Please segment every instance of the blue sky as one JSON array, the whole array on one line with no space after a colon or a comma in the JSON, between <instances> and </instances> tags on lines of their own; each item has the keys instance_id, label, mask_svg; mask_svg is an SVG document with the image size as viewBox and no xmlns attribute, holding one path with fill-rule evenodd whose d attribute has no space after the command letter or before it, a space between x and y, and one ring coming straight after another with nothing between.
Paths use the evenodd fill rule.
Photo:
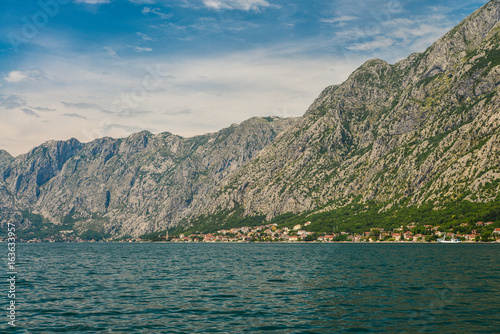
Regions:
<instances>
[{"instance_id":1,"label":"blue sky","mask_svg":"<svg viewBox=\"0 0 500 334\"><path fill-rule=\"evenodd\" d=\"M211 132L255 116L300 116L326 86L343 82L352 71L368 59L380 58L393 63L415 52L423 51L442 35L488 1L414 0L328 0L91 0L1 0L0 9L0 147L17 156L50 139L62 140L74 137L86 142L102 136L122 137L141 130L157 133L166 131L185 136Z\"/></svg>"}]
</instances>

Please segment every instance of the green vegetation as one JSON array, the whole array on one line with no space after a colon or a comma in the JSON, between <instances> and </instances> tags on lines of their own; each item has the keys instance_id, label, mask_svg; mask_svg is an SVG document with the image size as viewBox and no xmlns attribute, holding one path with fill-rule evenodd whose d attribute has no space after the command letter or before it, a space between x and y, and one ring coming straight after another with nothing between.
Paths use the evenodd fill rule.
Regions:
<instances>
[{"instance_id":1,"label":"green vegetation","mask_svg":"<svg viewBox=\"0 0 500 334\"><path fill-rule=\"evenodd\" d=\"M60 231L73 231L72 233L66 234L74 237L78 237L83 240L91 240L93 239L97 241L109 238L111 235L103 231L100 223L101 219L97 216L93 215L94 224L87 230L80 234L75 228L75 223L82 219L73 218L74 213L72 212L62 218L60 224L54 224L40 214L36 214L25 210L21 210L22 217L21 228L16 228L16 237L20 240L27 240L34 239L60 241L64 241L63 235L66 235ZM0 237L7 237L7 229L0 232Z\"/></svg>"},{"instance_id":2,"label":"green vegetation","mask_svg":"<svg viewBox=\"0 0 500 334\"><path fill-rule=\"evenodd\" d=\"M467 233L467 229L459 229L460 225L466 223L472 226L478 221L493 221L500 225L500 194L495 201L487 203L479 203L464 201L448 203L443 207L438 208L429 203L418 206L395 205L384 212L383 208L387 205L373 202L363 203L357 201L335 210L319 213L303 213L299 214L287 213L277 216L268 223L277 223L278 228L287 227L291 228L297 224L303 224L307 221L314 222L304 229L314 232L318 235L344 231L350 233L361 233L372 228L382 228L387 231L399 228L400 226L416 223L417 227L411 232L425 234L426 230L423 225L441 226L443 230L455 229ZM264 216L257 216L241 218L242 210L241 206L226 218L224 211L216 215L198 217L195 221L191 221L193 227L183 231L182 226L170 231L172 236L182 232L187 235L194 232L205 233L210 233L223 229L247 226L255 226L267 224L264 220ZM153 241L156 234L144 236ZM372 235L380 234L379 230L373 230ZM337 241L341 241L347 236L339 236ZM492 236L484 236L488 238Z\"/></svg>"}]
</instances>

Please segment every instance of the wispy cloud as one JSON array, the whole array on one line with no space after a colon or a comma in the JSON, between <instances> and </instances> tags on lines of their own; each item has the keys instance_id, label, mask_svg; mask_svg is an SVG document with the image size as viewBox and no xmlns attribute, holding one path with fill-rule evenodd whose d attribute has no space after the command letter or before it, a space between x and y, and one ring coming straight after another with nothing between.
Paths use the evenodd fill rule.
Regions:
<instances>
[{"instance_id":1,"label":"wispy cloud","mask_svg":"<svg viewBox=\"0 0 500 334\"><path fill-rule=\"evenodd\" d=\"M95 5L106 4L111 2L111 0L76 0L74 1L75 3L88 4Z\"/></svg>"},{"instance_id":2,"label":"wispy cloud","mask_svg":"<svg viewBox=\"0 0 500 334\"><path fill-rule=\"evenodd\" d=\"M112 106L107 109L99 105L90 103L82 102L77 102L77 103L61 101L62 105L69 109L86 110L92 110L101 112L105 114L114 116L122 118L131 118L146 115L154 112L150 110L140 110L129 108L123 108L117 109ZM69 113L65 116L72 115L77 115L74 113Z\"/></svg>"},{"instance_id":3,"label":"wispy cloud","mask_svg":"<svg viewBox=\"0 0 500 334\"><path fill-rule=\"evenodd\" d=\"M134 46L135 51L138 52L152 52L153 50L152 48L148 47L144 47Z\"/></svg>"},{"instance_id":4,"label":"wispy cloud","mask_svg":"<svg viewBox=\"0 0 500 334\"><path fill-rule=\"evenodd\" d=\"M40 118L40 115L35 112L32 110L28 108L23 108L21 109L26 115L38 118Z\"/></svg>"},{"instance_id":5,"label":"wispy cloud","mask_svg":"<svg viewBox=\"0 0 500 334\"><path fill-rule=\"evenodd\" d=\"M134 126L125 125L121 124L117 124L113 123L114 124L106 124L103 128L103 130L107 133L114 129L118 129L127 131L129 133L139 132L145 130L145 129L140 127Z\"/></svg>"},{"instance_id":6,"label":"wispy cloud","mask_svg":"<svg viewBox=\"0 0 500 334\"><path fill-rule=\"evenodd\" d=\"M141 4L155 4L156 2L156 0L129 0L130 3L131 1L131 3L140 5Z\"/></svg>"},{"instance_id":7,"label":"wispy cloud","mask_svg":"<svg viewBox=\"0 0 500 334\"><path fill-rule=\"evenodd\" d=\"M372 51L378 49L384 49L389 47L393 45L394 43L393 39L383 37L379 37L374 40L362 43L358 43L351 46L349 46L346 48L350 50L363 51Z\"/></svg>"},{"instance_id":8,"label":"wispy cloud","mask_svg":"<svg viewBox=\"0 0 500 334\"><path fill-rule=\"evenodd\" d=\"M324 23L334 24L337 23L341 23L345 22L352 21L359 19L360 18L356 16L352 16L347 15L343 16L330 18L322 18L320 21Z\"/></svg>"},{"instance_id":9,"label":"wispy cloud","mask_svg":"<svg viewBox=\"0 0 500 334\"><path fill-rule=\"evenodd\" d=\"M155 40L151 37L143 33L139 32L137 32L137 35L144 41L152 41Z\"/></svg>"},{"instance_id":10,"label":"wispy cloud","mask_svg":"<svg viewBox=\"0 0 500 334\"><path fill-rule=\"evenodd\" d=\"M101 106L94 104L84 102L80 102L76 103L68 102L61 101L61 104L68 108L81 109L88 109L101 110L102 108Z\"/></svg>"},{"instance_id":11,"label":"wispy cloud","mask_svg":"<svg viewBox=\"0 0 500 334\"><path fill-rule=\"evenodd\" d=\"M106 46L107 47L104 47L105 52L106 50L106 54L114 58L119 58L116 52L112 47Z\"/></svg>"},{"instance_id":12,"label":"wispy cloud","mask_svg":"<svg viewBox=\"0 0 500 334\"><path fill-rule=\"evenodd\" d=\"M0 106L5 108L6 109L11 110L9 109L14 109L26 106L26 100L22 97L18 95L6 95L0 94Z\"/></svg>"},{"instance_id":13,"label":"wispy cloud","mask_svg":"<svg viewBox=\"0 0 500 334\"><path fill-rule=\"evenodd\" d=\"M87 120L88 118L82 115L75 113L64 113L63 116L74 118L78 118Z\"/></svg>"},{"instance_id":14,"label":"wispy cloud","mask_svg":"<svg viewBox=\"0 0 500 334\"><path fill-rule=\"evenodd\" d=\"M208 8L216 10L236 10L255 11L259 11L264 8L272 6L269 2L264 0L203 0L203 4Z\"/></svg>"},{"instance_id":15,"label":"wispy cloud","mask_svg":"<svg viewBox=\"0 0 500 334\"><path fill-rule=\"evenodd\" d=\"M40 70L30 70L22 71L16 70L8 73L8 75L3 79L6 81L10 83L18 83L24 81L34 80L38 80L44 78L45 78L45 74Z\"/></svg>"},{"instance_id":16,"label":"wispy cloud","mask_svg":"<svg viewBox=\"0 0 500 334\"><path fill-rule=\"evenodd\" d=\"M51 111L55 111L55 109L43 107L35 107L29 106L30 109L33 109L39 111L46 112Z\"/></svg>"},{"instance_id":17,"label":"wispy cloud","mask_svg":"<svg viewBox=\"0 0 500 334\"><path fill-rule=\"evenodd\" d=\"M160 8L144 7L141 12L145 15L152 14L156 15L161 18L163 19L167 19L172 17L172 15L163 13Z\"/></svg>"},{"instance_id":18,"label":"wispy cloud","mask_svg":"<svg viewBox=\"0 0 500 334\"><path fill-rule=\"evenodd\" d=\"M174 115L172 116L179 115L185 115L192 114L193 112L193 110L187 107L183 107L181 108L175 109L162 112L162 114L167 115Z\"/></svg>"}]
</instances>

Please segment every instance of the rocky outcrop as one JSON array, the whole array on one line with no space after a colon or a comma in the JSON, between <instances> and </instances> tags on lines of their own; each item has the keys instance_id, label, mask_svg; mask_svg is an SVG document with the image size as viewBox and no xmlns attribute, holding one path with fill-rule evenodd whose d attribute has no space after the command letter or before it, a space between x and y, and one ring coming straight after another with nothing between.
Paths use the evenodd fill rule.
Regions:
<instances>
[{"instance_id":1,"label":"rocky outcrop","mask_svg":"<svg viewBox=\"0 0 500 334\"><path fill-rule=\"evenodd\" d=\"M3 179L6 191L0 193L2 203L9 203L10 211L23 210L39 214L59 225L63 219L75 222L75 228L81 231L88 229L98 229L107 233L137 235L175 225L189 212L191 202L196 198L212 192L224 177L240 167L274 139L278 134L298 120L271 117L267 118L254 118L216 133L190 138L184 138L167 133L155 135L145 131L123 139L103 138L84 144L74 139L61 142L48 142L7 163Z\"/></svg>"},{"instance_id":2,"label":"rocky outcrop","mask_svg":"<svg viewBox=\"0 0 500 334\"><path fill-rule=\"evenodd\" d=\"M474 201L488 201L495 197L499 189L498 179L500 171L499 119L500 47L500 1L491 1L468 18L421 54L413 54L393 66L379 59L368 61L352 74L343 84L326 88L308 110L300 123L289 129L248 164L226 179L209 201L197 203L199 212L207 215L243 207L246 215L266 215L268 219L283 213L334 209L356 199L363 201L375 200L381 203L397 203L420 204L429 200L438 204L465 198Z\"/></svg>"}]
</instances>

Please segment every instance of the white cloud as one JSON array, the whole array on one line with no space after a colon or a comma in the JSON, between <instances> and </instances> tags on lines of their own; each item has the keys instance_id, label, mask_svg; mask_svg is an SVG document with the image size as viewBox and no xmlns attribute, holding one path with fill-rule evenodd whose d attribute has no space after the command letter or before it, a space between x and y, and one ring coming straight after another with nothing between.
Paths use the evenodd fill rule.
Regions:
<instances>
[{"instance_id":1,"label":"white cloud","mask_svg":"<svg viewBox=\"0 0 500 334\"><path fill-rule=\"evenodd\" d=\"M347 49L357 51L372 51L376 49L384 49L389 47L393 45L394 43L393 39L383 37L379 37L374 40L362 43L358 43L351 46L348 46Z\"/></svg>"},{"instance_id":2,"label":"white cloud","mask_svg":"<svg viewBox=\"0 0 500 334\"><path fill-rule=\"evenodd\" d=\"M268 1L264 0L203 0L203 4L207 7L211 9L218 10L225 10L223 9L232 10L240 10L251 11L249 10L258 11L272 5Z\"/></svg>"},{"instance_id":3,"label":"white cloud","mask_svg":"<svg viewBox=\"0 0 500 334\"><path fill-rule=\"evenodd\" d=\"M42 71L38 70L17 71L16 69L16 71L12 71L5 77L4 78L5 81L12 83L18 83L24 81L29 81L41 79L45 77L45 75Z\"/></svg>"},{"instance_id":4,"label":"white cloud","mask_svg":"<svg viewBox=\"0 0 500 334\"><path fill-rule=\"evenodd\" d=\"M134 4L155 4L156 2L156 0L130 0L128 1Z\"/></svg>"},{"instance_id":5,"label":"white cloud","mask_svg":"<svg viewBox=\"0 0 500 334\"><path fill-rule=\"evenodd\" d=\"M75 3L89 4L96 5L105 4L110 3L110 0L75 0Z\"/></svg>"},{"instance_id":6,"label":"white cloud","mask_svg":"<svg viewBox=\"0 0 500 334\"><path fill-rule=\"evenodd\" d=\"M107 47L104 47L105 52L106 50L106 54L110 56L110 57L117 58L119 57L114 49L111 47L106 46Z\"/></svg>"},{"instance_id":7,"label":"white cloud","mask_svg":"<svg viewBox=\"0 0 500 334\"><path fill-rule=\"evenodd\" d=\"M139 32L135 33L144 41L152 41L155 40L151 37L143 33Z\"/></svg>"},{"instance_id":8,"label":"white cloud","mask_svg":"<svg viewBox=\"0 0 500 334\"><path fill-rule=\"evenodd\" d=\"M359 19L360 18L356 16L352 16L347 15L338 17L330 18L325 18L321 19L321 22L326 23L334 24L335 23L341 23L345 22L352 21Z\"/></svg>"},{"instance_id":9,"label":"white cloud","mask_svg":"<svg viewBox=\"0 0 500 334\"><path fill-rule=\"evenodd\" d=\"M149 52L153 51L153 49L148 47L142 47L136 46L134 47L135 51L140 52Z\"/></svg>"},{"instance_id":10,"label":"white cloud","mask_svg":"<svg viewBox=\"0 0 500 334\"><path fill-rule=\"evenodd\" d=\"M144 7L141 12L145 15L150 14L154 14L158 16L163 19L167 19L171 17L171 15L163 13L160 8L158 8Z\"/></svg>"}]
</instances>

